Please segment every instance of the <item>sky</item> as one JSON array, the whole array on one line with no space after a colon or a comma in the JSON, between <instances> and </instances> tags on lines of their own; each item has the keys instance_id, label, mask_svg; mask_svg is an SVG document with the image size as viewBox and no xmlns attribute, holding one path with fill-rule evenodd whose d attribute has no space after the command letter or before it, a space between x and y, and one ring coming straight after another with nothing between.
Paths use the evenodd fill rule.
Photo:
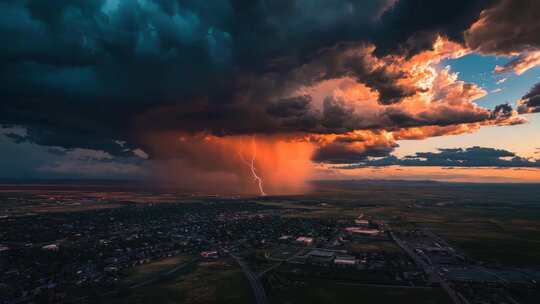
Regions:
<instances>
[{"instance_id":1,"label":"sky","mask_svg":"<svg viewBox=\"0 0 540 304\"><path fill-rule=\"evenodd\" d=\"M61 0L47 3L37 0L7 0L0 2L0 36L5 43L0 44L0 179L126 179L173 185L188 190L281 194L307 191L312 179L393 179L474 182L540 182L540 28L540 2L533 0L465 0L443 1L400 0L222 0L208 1L186 0Z\"/></svg>"}]
</instances>

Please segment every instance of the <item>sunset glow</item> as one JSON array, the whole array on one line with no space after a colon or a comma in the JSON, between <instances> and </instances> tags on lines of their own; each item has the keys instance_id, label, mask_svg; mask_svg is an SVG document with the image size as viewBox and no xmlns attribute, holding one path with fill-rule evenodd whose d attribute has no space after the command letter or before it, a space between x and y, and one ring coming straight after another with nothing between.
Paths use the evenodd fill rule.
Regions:
<instances>
[{"instance_id":1,"label":"sunset glow","mask_svg":"<svg viewBox=\"0 0 540 304\"><path fill-rule=\"evenodd\" d=\"M11 3L0 6L15 19L0 23L0 32L15 43L0 53L6 64L0 76L8 86L0 112L0 147L9 160L30 156L18 161L5 161L4 178L84 178L143 179L152 184L166 183L190 190L212 182L218 192L281 194L308 190L309 182L322 176L372 178L369 168L376 165L379 178L408 177L387 166L407 166L407 174L418 177L452 179L444 165L459 167L460 179L491 181L507 180L528 182L537 180L539 138L540 86L540 43L531 13L539 7L531 0L519 5L512 0L456 2L449 11L411 1L376 0L368 6L347 1L292 1L288 6L253 4L248 8L225 1L223 5L169 4L148 0L128 2L108 1L95 5L59 4L55 14L39 14L32 4ZM421 165L427 168L411 169L421 154L442 152ZM423 9L431 19L408 25ZM253 149L252 138L256 138L256 155L252 167ZM504 169L476 169L477 165ZM511 16L523 14L523 20Z\"/></svg>"}]
</instances>

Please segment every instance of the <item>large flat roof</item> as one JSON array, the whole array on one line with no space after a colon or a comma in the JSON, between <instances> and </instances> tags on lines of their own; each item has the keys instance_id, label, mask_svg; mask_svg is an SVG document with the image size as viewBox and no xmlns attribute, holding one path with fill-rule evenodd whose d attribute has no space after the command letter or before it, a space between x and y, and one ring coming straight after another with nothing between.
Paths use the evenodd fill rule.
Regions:
<instances>
[{"instance_id":1,"label":"large flat roof","mask_svg":"<svg viewBox=\"0 0 540 304\"><path fill-rule=\"evenodd\" d=\"M318 250L313 250L309 252L309 255L314 256L330 257L334 256L335 253L330 251Z\"/></svg>"}]
</instances>

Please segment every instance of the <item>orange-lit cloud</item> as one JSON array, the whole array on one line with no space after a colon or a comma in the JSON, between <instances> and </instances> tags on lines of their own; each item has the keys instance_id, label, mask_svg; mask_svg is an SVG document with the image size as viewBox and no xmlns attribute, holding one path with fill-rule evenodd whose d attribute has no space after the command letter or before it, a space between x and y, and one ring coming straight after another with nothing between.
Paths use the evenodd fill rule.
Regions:
<instances>
[{"instance_id":1,"label":"orange-lit cloud","mask_svg":"<svg viewBox=\"0 0 540 304\"><path fill-rule=\"evenodd\" d=\"M321 162L342 163L358 161L368 156L381 156L389 154L397 145L397 140L420 139L436 136L453 135L473 132L486 125L512 125L527 122L524 118L519 117L517 112L507 105L500 105L491 111L477 105L475 101L488 93L477 85L460 81L457 74L451 72L449 67L440 67L439 63L444 59L460 57L470 52L469 50L440 36L435 42L432 49L420 53L410 58L395 55L379 58L373 55L374 46L364 46L348 49L341 54L336 56L337 62L354 59L362 61L368 74L383 69L384 73L396 88L405 88L397 102L381 102L381 96L376 83L367 84L354 72L350 76L318 81L301 87L293 95L310 95L310 105L312 113L321 113L321 126L312 130L310 140L316 143L319 148L314 155L314 160ZM302 75L313 73L316 69L320 75L324 71L318 62L303 66L300 70ZM334 62L331 68L340 70L339 66L345 64ZM395 90L384 85L382 90Z\"/></svg>"},{"instance_id":2,"label":"orange-lit cloud","mask_svg":"<svg viewBox=\"0 0 540 304\"><path fill-rule=\"evenodd\" d=\"M538 14L536 13L540 8L540 2L533 0L523 0L519 1L507 0L502 0L490 8L482 11L479 18L464 34L466 44L470 49L483 54L488 54L500 56L515 57L504 66L496 66L495 72L500 73L514 72L515 74L520 75L531 68L540 64L540 51L538 51L540 44L538 20Z\"/></svg>"},{"instance_id":3,"label":"orange-lit cloud","mask_svg":"<svg viewBox=\"0 0 540 304\"><path fill-rule=\"evenodd\" d=\"M147 0L143 1L124 1L126 5L85 5L80 1L48 1L56 4L37 6L31 1L9 1L1 6L6 13L0 16L0 31L5 41L16 41L0 52L3 68L0 77L6 85L0 107L0 129L5 125L22 126L26 134L9 133L4 137L16 144L29 143L45 147L59 147L64 152L82 148L109 153L110 159L97 160L105 167L120 164L112 171L137 173L147 168L161 180L192 188L230 189L240 192L257 192L250 169L240 156L250 153L252 136L257 138L257 172L263 177L269 193L290 192L300 188L313 171L312 164L351 164L369 157L388 156L400 141L469 133L486 126L509 126L526 122L518 115L540 111L538 94L528 94L519 101L517 112L508 103L485 109L477 101L489 94L481 85L464 81L451 68L443 66L447 60L473 53L508 57L510 61L494 71L521 74L540 63L539 0L514 0L406 1L388 0L366 1L281 1L292 5L249 3L254 1L183 1L180 7L175 0ZM54 170L69 173L77 167L64 165ZM509 81L504 93L512 94L514 81Z\"/></svg>"},{"instance_id":4,"label":"orange-lit cloud","mask_svg":"<svg viewBox=\"0 0 540 304\"><path fill-rule=\"evenodd\" d=\"M517 75L521 75L528 70L540 64L540 51L526 51L519 55L504 66L495 66L495 72L500 73L504 73L513 72Z\"/></svg>"},{"instance_id":5,"label":"orange-lit cloud","mask_svg":"<svg viewBox=\"0 0 540 304\"><path fill-rule=\"evenodd\" d=\"M240 129L218 136L211 129L207 132L149 132L146 141L147 153L160 159L169 159L156 171L174 181L192 188L201 185L204 189L209 183L220 184L216 187L256 193L256 184L246 163L252 152L252 134L256 134L257 148L256 168L264 180L265 191L269 193L289 193L304 189L315 167L312 162L321 163L348 164L362 161L368 157L381 157L389 155L398 145L398 140L415 140L437 136L454 135L474 132L483 126L492 125L504 126L525 123L509 105L499 105L493 111L479 106L474 102L488 93L477 85L462 81L449 68L440 66L441 60L467 55L471 50L440 36L433 44L433 49L424 51L410 57L391 55L380 58L374 55L375 45L346 46L330 50L329 53L303 65L292 73L290 84L264 108L251 107L252 120L234 123L234 116L225 118ZM161 117L176 116L191 119L198 116L198 107L191 108L189 113L184 106L180 114L176 108L164 108L145 115L144 120L157 120ZM253 97L242 95L242 100Z\"/></svg>"}]
</instances>

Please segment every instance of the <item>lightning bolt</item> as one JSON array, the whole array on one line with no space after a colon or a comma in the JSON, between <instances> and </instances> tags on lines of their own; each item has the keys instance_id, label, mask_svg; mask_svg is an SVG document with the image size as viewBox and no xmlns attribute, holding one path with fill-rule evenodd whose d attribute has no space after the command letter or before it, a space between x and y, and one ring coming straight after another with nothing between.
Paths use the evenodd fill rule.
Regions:
<instances>
[{"instance_id":1,"label":"lightning bolt","mask_svg":"<svg viewBox=\"0 0 540 304\"><path fill-rule=\"evenodd\" d=\"M256 182L257 182L259 190L261 196L266 196L266 194L264 191L262 178L257 174L255 166L255 162L257 153L257 147L255 137L254 135L252 138L252 156L251 161L247 161L244 157L243 154L239 153L240 156L242 160L250 169L253 177Z\"/></svg>"}]
</instances>

